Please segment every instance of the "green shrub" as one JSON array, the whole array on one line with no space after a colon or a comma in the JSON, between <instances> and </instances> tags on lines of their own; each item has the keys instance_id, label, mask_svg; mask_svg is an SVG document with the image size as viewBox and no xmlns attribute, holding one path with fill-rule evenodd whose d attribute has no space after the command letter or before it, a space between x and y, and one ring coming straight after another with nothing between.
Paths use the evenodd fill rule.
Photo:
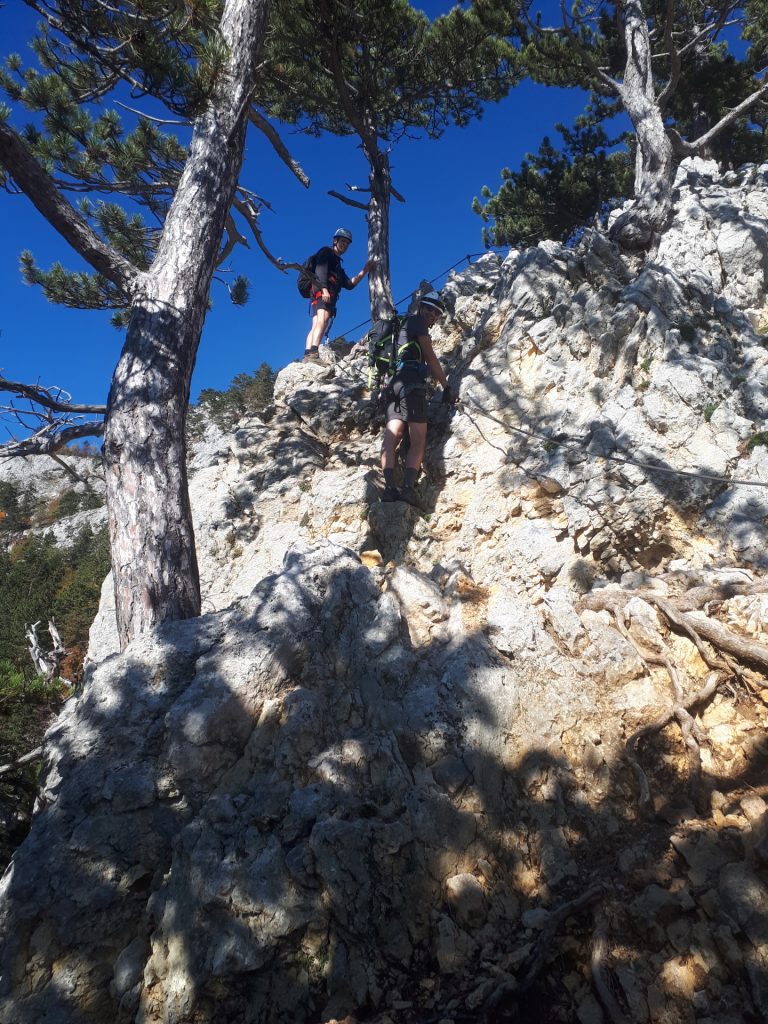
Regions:
<instances>
[{"instance_id":1,"label":"green shrub","mask_svg":"<svg viewBox=\"0 0 768 1024\"><path fill-rule=\"evenodd\" d=\"M272 402L276 372L266 363L262 363L258 370L252 374L242 373L235 376L229 388L225 392L210 388L202 390L197 405L191 407L189 413L189 429L192 436L197 437L202 435L206 421L211 421L223 430L229 430L244 414L259 412Z\"/></svg>"},{"instance_id":2,"label":"green shrub","mask_svg":"<svg viewBox=\"0 0 768 1024\"><path fill-rule=\"evenodd\" d=\"M10 481L1 481L0 486L0 540L28 528L37 509L37 503L31 491L23 491L20 486Z\"/></svg>"},{"instance_id":3,"label":"green shrub","mask_svg":"<svg viewBox=\"0 0 768 1024\"><path fill-rule=\"evenodd\" d=\"M43 515L38 517L36 525L50 525L55 522L82 511L91 510L101 507L106 503L103 496L88 486L84 491L69 489L53 499L49 504Z\"/></svg>"},{"instance_id":4,"label":"green shrub","mask_svg":"<svg viewBox=\"0 0 768 1024\"><path fill-rule=\"evenodd\" d=\"M762 446L768 448L768 431L763 431L754 434L748 441L746 447L747 452L752 451L755 447Z\"/></svg>"},{"instance_id":5,"label":"green shrub","mask_svg":"<svg viewBox=\"0 0 768 1024\"><path fill-rule=\"evenodd\" d=\"M0 756L4 765L36 749L41 743L45 731L62 704L66 691L58 681L47 685L41 678L19 671L13 663L7 660L0 661ZM38 762L31 762L0 776L0 802L7 812L8 827L4 828L0 818L0 869L4 867L28 830L37 786Z\"/></svg>"}]
</instances>

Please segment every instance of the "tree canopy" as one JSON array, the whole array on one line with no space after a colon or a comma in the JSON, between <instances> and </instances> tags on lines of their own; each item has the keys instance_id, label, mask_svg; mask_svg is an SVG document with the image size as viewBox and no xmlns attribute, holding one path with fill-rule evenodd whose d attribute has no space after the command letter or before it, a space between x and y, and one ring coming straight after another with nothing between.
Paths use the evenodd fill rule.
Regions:
<instances>
[{"instance_id":1,"label":"tree canopy","mask_svg":"<svg viewBox=\"0 0 768 1024\"><path fill-rule=\"evenodd\" d=\"M482 113L483 103L504 97L517 78L517 54L510 42L516 7L510 0L477 0L467 10L459 7L433 21L405 0L351 0L343 5L329 0L275 0L273 21L267 45L268 58L261 102L272 117L298 125L303 132L357 135L370 169L369 182L355 192L370 192L370 201L343 200L367 213L369 236L369 257L376 261L370 280L372 314L375 318L392 312L389 266L389 196L403 200L392 182L389 155L392 145L418 134L436 138L451 124L464 125Z\"/></svg>"},{"instance_id":2,"label":"tree canopy","mask_svg":"<svg viewBox=\"0 0 768 1024\"><path fill-rule=\"evenodd\" d=\"M525 73L545 85L579 87L591 93L587 116L564 133L565 147L555 151L547 139L537 156L528 157L519 172L503 171L504 184L496 195L484 188L485 205L475 202L476 211L496 224L486 238L519 238L528 228L566 238L570 232L569 213L574 209L593 217L607 200L627 196L627 179L620 167L629 156L634 162L634 192L639 201L634 212L616 222L615 233L631 246L644 244L664 226L674 168L683 156L699 154L732 166L765 158L766 84L762 77L766 53L766 10L761 0L745 4L691 0L618 0L614 3L589 4L579 1L559 24L545 24L532 3L526 6L526 25L520 38ZM628 115L632 126L625 150L610 149L618 140L609 140L599 124L619 111Z\"/></svg>"},{"instance_id":3,"label":"tree canopy","mask_svg":"<svg viewBox=\"0 0 768 1024\"><path fill-rule=\"evenodd\" d=\"M564 141L558 148L546 135L536 153L528 153L518 170L501 169L502 184L496 195L485 185L480 193L486 203L474 198L473 208L490 227L483 227L483 240L486 245L510 245L520 247L535 244L542 238L575 240L586 225L612 207L618 199L626 197L631 193L632 169L629 154L619 138L610 138L590 109L572 128L562 124L554 125Z\"/></svg>"}]
</instances>

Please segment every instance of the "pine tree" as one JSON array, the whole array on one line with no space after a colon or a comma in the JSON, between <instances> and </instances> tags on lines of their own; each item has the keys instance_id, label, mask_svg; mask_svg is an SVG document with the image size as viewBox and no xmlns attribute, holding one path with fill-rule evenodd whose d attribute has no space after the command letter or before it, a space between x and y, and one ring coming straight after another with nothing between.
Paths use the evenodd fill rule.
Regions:
<instances>
[{"instance_id":1,"label":"pine tree","mask_svg":"<svg viewBox=\"0 0 768 1024\"><path fill-rule=\"evenodd\" d=\"M726 0L705 3L701 0L621 0L595 6L579 0L560 25L544 28L540 20L529 13L529 28L523 35L525 68L535 79L546 84L584 87L597 95L616 99L631 121L634 137L634 205L613 224L612 237L627 248L646 249L667 225L671 209L671 191L676 165L685 156L710 152L727 159L738 159L739 155L764 152L762 139L768 83L757 75L764 68L768 18L763 0L751 0L738 7ZM727 55L724 30L733 33L738 26L748 49L742 61Z\"/></svg>"},{"instance_id":2,"label":"pine tree","mask_svg":"<svg viewBox=\"0 0 768 1024\"><path fill-rule=\"evenodd\" d=\"M484 203L475 197L472 208L490 228L483 227L484 244L523 246L535 244L541 237L575 242L588 224L606 213L631 192L632 171L628 151L624 148L616 149L622 138L609 138L599 121L605 116L602 104L577 119L572 129L561 123L554 126L564 139L561 147L554 146L548 137L544 138L536 154L527 154L517 172L505 167L501 172L502 184L496 195L485 185L481 193Z\"/></svg>"},{"instance_id":3,"label":"pine tree","mask_svg":"<svg viewBox=\"0 0 768 1024\"><path fill-rule=\"evenodd\" d=\"M368 256L376 263L368 279L373 319L393 313L389 261L389 209L391 196L403 200L392 181L389 151L394 145L412 134L438 138L449 124L464 125L482 112L482 102L502 98L516 79L516 52L504 38L511 34L516 5L508 0L477 0L467 11L459 7L432 22L405 0L348 0L344 5L331 0L274 0L274 29L268 42L269 66L262 102L270 114L313 134L357 135L369 167L368 186L358 190L371 194L367 202L341 197L349 204L366 212L368 225Z\"/></svg>"},{"instance_id":4,"label":"pine tree","mask_svg":"<svg viewBox=\"0 0 768 1024\"><path fill-rule=\"evenodd\" d=\"M200 593L186 478L185 423L191 377L215 267L234 242L231 213L266 23L268 0L142 0L141 4L87 0L27 0L44 17L44 29L35 42L39 67L24 70L18 57L10 58L1 82L13 107L0 114L0 164L4 169L3 186L20 188L96 274L70 273L61 266L41 271L30 254L23 257L23 269L29 281L40 284L52 300L76 306L113 308L127 326L127 336L110 388L104 431L104 455L119 636L123 643L161 620L199 615ZM143 118L133 130L124 133L117 109L103 110L109 99L150 96L193 128L186 151L172 132L162 134L153 118ZM17 105L35 112L34 127L13 128ZM48 450L62 438L44 435L37 450ZM78 209L70 203L67 193L86 195ZM254 209L245 205L245 215L254 221Z\"/></svg>"}]
</instances>

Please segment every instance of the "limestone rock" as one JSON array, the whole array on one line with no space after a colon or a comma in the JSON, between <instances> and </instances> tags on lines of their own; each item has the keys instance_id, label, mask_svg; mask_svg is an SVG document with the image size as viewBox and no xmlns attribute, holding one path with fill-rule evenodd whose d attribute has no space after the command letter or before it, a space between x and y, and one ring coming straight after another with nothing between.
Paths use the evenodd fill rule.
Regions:
<instances>
[{"instance_id":1,"label":"limestone rock","mask_svg":"<svg viewBox=\"0 0 768 1024\"><path fill-rule=\"evenodd\" d=\"M292 363L278 374L273 406L226 434L211 427L191 446L189 467L204 616L158 628L117 654L111 584L106 580L82 694L68 703L47 736L37 814L1 885L2 1018L21 1024L76 1019L84 1024L297 1024L362 1015L382 1023L478 1015L499 981L522 978L554 910L597 880L605 882L611 976L632 1022L732 1021L736 1005L756 1020L768 1015L764 868L768 858L765 800L744 788L764 754L765 706L726 691L695 711L705 773L718 779L709 814L693 810L688 759L676 722L638 745L658 814L645 822L624 754L626 738L670 709L669 674L637 651L668 652L692 694L708 672L691 640L672 636L653 602L696 586L720 588L709 612L740 635L767 642L765 594L730 597L732 582L760 582L767 552L765 488L740 485L768 482L768 360L765 339L768 166L718 176L706 162L685 161L677 178L673 223L653 259L627 258L592 231L573 249L548 241L500 260L492 253L450 277L444 291L453 317L434 331L435 346L462 398L455 410L433 397L419 508L380 500L380 419L363 386L366 356L361 346L325 348L317 364ZM580 915L559 931L535 996L555 1020L599 1021L604 1014L588 986L590 923ZM628 593L621 610L590 612L586 595Z\"/></svg>"}]
</instances>

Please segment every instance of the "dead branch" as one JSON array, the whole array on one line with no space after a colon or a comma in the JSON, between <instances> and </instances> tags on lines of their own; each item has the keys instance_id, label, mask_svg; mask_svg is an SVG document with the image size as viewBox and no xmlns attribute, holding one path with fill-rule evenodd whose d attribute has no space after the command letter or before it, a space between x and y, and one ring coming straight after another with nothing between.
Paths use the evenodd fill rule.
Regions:
<instances>
[{"instance_id":1,"label":"dead branch","mask_svg":"<svg viewBox=\"0 0 768 1024\"><path fill-rule=\"evenodd\" d=\"M77 482L89 486L90 481L84 476L78 473L73 467L57 454L52 452L53 453L49 453L50 458Z\"/></svg>"},{"instance_id":2,"label":"dead branch","mask_svg":"<svg viewBox=\"0 0 768 1024\"><path fill-rule=\"evenodd\" d=\"M259 212L251 198L240 199L236 197L233 201L234 208L245 218L259 248L269 261L281 272L285 272L289 269L296 269L300 271L304 269L300 264L289 263L273 255L264 242L258 223L258 216Z\"/></svg>"},{"instance_id":3,"label":"dead branch","mask_svg":"<svg viewBox=\"0 0 768 1024\"><path fill-rule=\"evenodd\" d=\"M346 183L347 189L352 192L365 192L370 193L371 191L370 187L365 187L353 185L349 183ZM404 203L405 199L402 195L390 182L390 191L393 197L399 201Z\"/></svg>"},{"instance_id":4,"label":"dead branch","mask_svg":"<svg viewBox=\"0 0 768 1024\"><path fill-rule=\"evenodd\" d=\"M103 420L82 421L84 415L105 415L106 406L73 403L68 392L57 386L48 387L38 384L33 385L8 380L0 376L0 391L9 392L17 399L21 399L28 403L28 408L18 406L12 398L8 405L0 405L0 413L13 418L28 435L22 439L15 438L0 446L0 458L42 454L53 455L72 441L85 437L94 437L103 435L104 425Z\"/></svg>"},{"instance_id":5,"label":"dead branch","mask_svg":"<svg viewBox=\"0 0 768 1024\"><path fill-rule=\"evenodd\" d=\"M227 259L234 249L237 244L242 244L244 247L249 248L248 240L239 231L232 215L228 213L226 219L226 226L225 228L227 240L218 257L216 263L217 269Z\"/></svg>"},{"instance_id":6,"label":"dead branch","mask_svg":"<svg viewBox=\"0 0 768 1024\"><path fill-rule=\"evenodd\" d=\"M28 650L37 674L44 677L48 684L57 678L61 678L59 672L61 661L66 653L66 649L62 643L60 635L53 619L49 619L48 624L48 630L52 643L51 649L46 655L43 651L37 633L40 621L25 626L25 634L29 645ZM74 686L69 680L61 680L69 686Z\"/></svg>"},{"instance_id":7,"label":"dead branch","mask_svg":"<svg viewBox=\"0 0 768 1024\"><path fill-rule=\"evenodd\" d=\"M0 375L0 391L9 392L20 398L24 398L45 408L52 411L73 414L95 414L104 415L106 411L106 405L77 404L70 402L68 393L56 386L46 387L38 384L32 385L8 380Z\"/></svg>"},{"instance_id":8,"label":"dead branch","mask_svg":"<svg viewBox=\"0 0 768 1024\"><path fill-rule=\"evenodd\" d=\"M115 105L144 119L162 125L180 126L192 128L193 126L191 122L187 120L174 120L161 118L150 115L138 109L125 104L117 100L114 100Z\"/></svg>"},{"instance_id":9,"label":"dead branch","mask_svg":"<svg viewBox=\"0 0 768 1024\"><path fill-rule=\"evenodd\" d=\"M297 161L293 158L285 145L280 138L276 130L259 111L252 107L249 111L249 119L265 136L271 144L279 157L306 188L310 187L310 180Z\"/></svg>"},{"instance_id":10,"label":"dead branch","mask_svg":"<svg viewBox=\"0 0 768 1024\"><path fill-rule=\"evenodd\" d=\"M328 194L349 206L368 212L368 205L349 198L333 190L329 190Z\"/></svg>"},{"instance_id":11,"label":"dead branch","mask_svg":"<svg viewBox=\"0 0 768 1024\"><path fill-rule=\"evenodd\" d=\"M88 437L95 437L102 436L104 431L104 422L94 422L77 426L62 428L57 424L52 424L43 428L28 438L21 440L14 439L0 446L0 459L23 456L38 455L44 454L49 455L60 451L73 441Z\"/></svg>"},{"instance_id":12,"label":"dead branch","mask_svg":"<svg viewBox=\"0 0 768 1024\"><path fill-rule=\"evenodd\" d=\"M5 774L14 769L36 760L40 758L44 747L40 746L26 754L16 758L4 765L0 766L0 776Z\"/></svg>"}]
</instances>

